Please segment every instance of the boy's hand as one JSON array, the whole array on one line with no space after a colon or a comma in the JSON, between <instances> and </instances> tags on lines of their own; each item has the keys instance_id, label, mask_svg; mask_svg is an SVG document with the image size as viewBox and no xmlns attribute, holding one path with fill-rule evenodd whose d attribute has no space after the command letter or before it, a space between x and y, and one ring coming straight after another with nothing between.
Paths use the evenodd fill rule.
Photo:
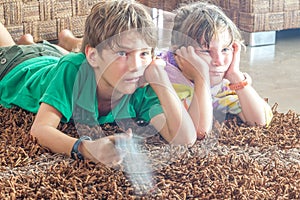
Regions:
<instances>
[{"instance_id":1,"label":"boy's hand","mask_svg":"<svg viewBox=\"0 0 300 200\"><path fill-rule=\"evenodd\" d=\"M154 57L152 61L149 65L145 70L144 74L144 78L147 83L164 83L164 80L168 80L168 76L166 71L164 69L166 65L166 63L163 59L155 57Z\"/></svg>"},{"instance_id":2,"label":"boy's hand","mask_svg":"<svg viewBox=\"0 0 300 200\"><path fill-rule=\"evenodd\" d=\"M94 141L83 141L82 143L83 155L89 159L96 163L100 162L108 166L112 167L117 165L121 163L122 162L125 155L125 152L118 148L117 144L122 143L127 140L131 140L132 138L132 131L133 130L129 129L124 133L118 134L119 135L114 135L98 139Z\"/></svg>"},{"instance_id":3,"label":"boy's hand","mask_svg":"<svg viewBox=\"0 0 300 200\"><path fill-rule=\"evenodd\" d=\"M190 46L186 47L182 47L176 50L175 54L175 59L184 76L188 79L194 81L198 78L206 79L203 77L207 77L209 69L209 67L208 62L203 59L195 53L195 51L194 47Z\"/></svg>"}]
</instances>

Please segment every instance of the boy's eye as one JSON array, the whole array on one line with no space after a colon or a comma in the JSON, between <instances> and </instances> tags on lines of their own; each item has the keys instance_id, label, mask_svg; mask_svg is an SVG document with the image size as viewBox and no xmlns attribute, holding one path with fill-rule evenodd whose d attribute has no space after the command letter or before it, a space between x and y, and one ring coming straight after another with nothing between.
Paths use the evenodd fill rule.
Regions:
<instances>
[{"instance_id":1,"label":"boy's eye","mask_svg":"<svg viewBox=\"0 0 300 200\"><path fill-rule=\"evenodd\" d=\"M151 56L151 52L149 51L143 51L145 52L141 52L141 56L144 57L146 57Z\"/></svg>"},{"instance_id":2,"label":"boy's eye","mask_svg":"<svg viewBox=\"0 0 300 200\"><path fill-rule=\"evenodd\" d=\"M126 56L128 54L124 51L119 51L118 50L117 55L122 56Z\"/></svg>"}]
</instances>

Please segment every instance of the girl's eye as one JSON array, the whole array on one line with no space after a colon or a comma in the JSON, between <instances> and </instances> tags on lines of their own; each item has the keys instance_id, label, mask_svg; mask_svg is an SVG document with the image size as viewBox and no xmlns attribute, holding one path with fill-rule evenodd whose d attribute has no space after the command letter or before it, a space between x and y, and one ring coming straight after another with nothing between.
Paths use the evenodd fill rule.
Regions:
<instances>
[{"instance_id":1,"label":"girl's eye","mask_svg":"<svg viewBox=\"0 0 300 200\"><path fill-rule=\"evenodd\" d=\"M124 51L119 51L118 50L117 55L122 56L122 57L127 55L128 54Z\"/></svg>"},{"instance_id":2,"label":"girl's eye","mask_svg":"<svg viewBox=\"0 0 300 200\"><path fill-rule=\"evenodd\" d=\"M210 51L207 49L196 49L195 52L198 53L208 55L210 54Z\"/></svg>"},{"instance_id":3,"label":"girl's eye","mask_svg":"<svg viewBox=\"0 0 300 200\"><path fill-rule=\"evenodd\" d=\"M232 52L233 49L230 47L226 47L228 48L225 48L221 51L224 53L228 53Z\"/></svg>"}]
</instances>

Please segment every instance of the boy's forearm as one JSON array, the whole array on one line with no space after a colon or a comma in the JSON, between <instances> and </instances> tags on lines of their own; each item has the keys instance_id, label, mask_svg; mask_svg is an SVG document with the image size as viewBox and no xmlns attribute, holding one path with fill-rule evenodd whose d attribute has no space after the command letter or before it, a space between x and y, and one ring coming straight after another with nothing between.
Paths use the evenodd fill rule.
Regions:
<instances>
[{"instance_id":1,"label":"boy's forearm","mask_svg":"<svg viewBox=\"0 0 300 200\"><path fill-rule=\"evenodd\" d=\"M70 153L74 144L76 140L76 138L71 137L67 135L53 127L44 125L45 126L39 126L38 128L31 131L32 132L31 134L35 136L39 144L50 149L52 152L57 153L62 153L70 156ZM40 133L35 133L38 132Z\"/></svg>"}]
</instances>

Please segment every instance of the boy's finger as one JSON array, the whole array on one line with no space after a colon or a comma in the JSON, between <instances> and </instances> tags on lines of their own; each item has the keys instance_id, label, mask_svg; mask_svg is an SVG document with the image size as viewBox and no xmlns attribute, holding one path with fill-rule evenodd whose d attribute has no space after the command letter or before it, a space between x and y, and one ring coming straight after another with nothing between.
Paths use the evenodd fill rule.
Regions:
<instances>
[{"instance_id":1,"label":"boy's finger","mask_svg":"<svg viewBox=\"0 0 300 200\"><path fill-rule=\"evenodd\" d=\"M158 66L165 67L166 66L166 62L162 59L158 57L154 57L153 60L154 63Z\"/></svg>"},{"instance_id":2,"label":"boy's finger","mask_svg":"<svg viewBox=\"0 0 300 200\"><path fill-rule=\"evenodd\" d=\"M119 143L119 144L127 141L128 139L129 141L132 137L132 130L129 128L125 133L121 133L116 135L110 136L108 136L108 137L113 144L115 145Z\"/></svg>"}]
</instances>

